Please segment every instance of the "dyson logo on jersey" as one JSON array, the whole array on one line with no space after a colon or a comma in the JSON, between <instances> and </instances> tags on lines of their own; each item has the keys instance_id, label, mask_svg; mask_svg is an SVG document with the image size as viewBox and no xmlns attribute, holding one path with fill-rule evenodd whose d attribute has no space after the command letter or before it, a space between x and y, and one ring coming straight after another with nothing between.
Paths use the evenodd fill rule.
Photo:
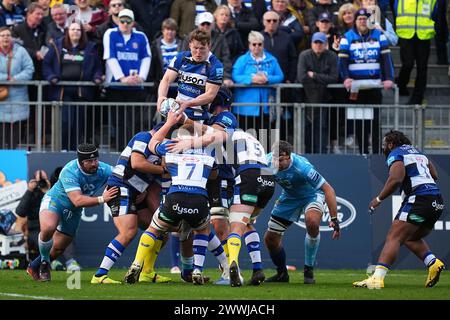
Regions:
<instances>
[{"instance_id":1,"label":"dyson logo on jersey","mask_svg":"<svg viewBox=\"0 0 450 320\"><path fill-rule=\"evenodd\" d=\"M435 209L435 211L439 211L437 210L442 211L444 208L444 204L439 203L438 204L436 200L432 202L432 205Z\"/></svg>"},{"instance_id":2,"label":"dyson logo on jersey","mask_svg":"<svg viewBox=\"0 0 450 320\"><path fill-rule=\"evenodd\" d=\"M350 225L355 220L356 216L356 210L352 203L345 199L344 198L336 197L337 203L337 216L341 229L346 227ZM329 210L326 204L324 206L324 211L319 229L322 231L332 231L334 230L327 225L330 219L330 215ZM299 217L299 221L294 223L302 228L306 229L304 213Z\"/></svg>"},{"instance_id":3,"label":"dyson logo on jersey","mask_svg":"<svg viewBox=\"0 0 450 320\"><path fill-rule=\"evenodd\" d=\"M262 178L262 176L260 176L257 178L257 182L261 183L263 187L264 186L273 187L275 186L275 182L273 181L269 181Z\"/></svg>"},{"instance_id":4,"label":"dyson logo on jersey","mask_svg":"<svg viewBox=\"0 0 450 320\"><path fill-rule=\"evenodd\" d=\"M175 211L179 214L198 214L200 210L196 209L181 207L178 203L174 205L173 204L172 209Z\"/></svg>"},{"instance_id":5,"label":"dyson logo on jersey","mask_svg":"<svg viewBox=\"0 0 450 320\"><path fill-rule=\"evenodd\" d=\"M205 80L201 78L197 77L193 74L190 73L180 72L180 74L179 78L183 83L192 84L203 86L205 85Z\"/></svg>"}]
</instances>

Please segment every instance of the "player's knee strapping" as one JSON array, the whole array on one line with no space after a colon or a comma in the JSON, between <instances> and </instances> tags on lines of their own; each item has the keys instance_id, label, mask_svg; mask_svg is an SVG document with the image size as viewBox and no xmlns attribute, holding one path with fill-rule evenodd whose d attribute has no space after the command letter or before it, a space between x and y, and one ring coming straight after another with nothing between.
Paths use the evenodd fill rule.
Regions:
<instances>
[{"instance_id":1,"label":"player's knee strapping","mask_svg":"<svg viewBox=\"0 0 450 320\"><path fill-rule=\"evenodd\" d=\"M275 233L280 235L284 235L284 233L287 229L289 226L276 219L272 216L271 216L269 221L268 224L268 230Z\"/></svg>"},{"instance_id":2,"label":"player's knee strapping","mask_svg":"<svg viewBox=\"0 0 450 320\"><path fill-rule=\"evenodd\" d=\"M229 209L222 207L213 207L210 209L211 217L210 219L213 220L218 219L227 220L229 216Z\"/></svg>"},{"instance_id":3,"label":"player's knee strapping","mask_svg":"<svg viewBox=\"0 0 450 320\"><path fill-rule=\"evenodd\" d=\"M230 211L229 220L230 224L233 223L241 223L246 225L250 222L251 214L251 213L244 212L240 212L232 211L231 213Z\"/></svg>"}]
</instances>

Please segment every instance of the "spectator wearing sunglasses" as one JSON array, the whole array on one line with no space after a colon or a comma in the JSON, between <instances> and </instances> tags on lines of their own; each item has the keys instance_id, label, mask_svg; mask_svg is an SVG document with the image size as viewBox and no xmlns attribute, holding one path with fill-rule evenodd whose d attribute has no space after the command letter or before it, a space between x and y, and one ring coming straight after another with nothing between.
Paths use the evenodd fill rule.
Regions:
<instances>
[{"instance_id":1,"label":"spectator wearing sunglasses","mask_svg":"<svg viewBox=\"0 0 450 320\"><path fill-rule=\"evenodd\" d=\"M284 79L284 75L278 62L274 56L264 49L264 37L260 32L252 31L248 37L249 49L247 53L238 58L232 69L232 79L237 84L255 85L252 87L235 89L235 103L248 103L248 105L236 107L233 108L233 112L239 115L240 128L247 129L252 128L259 129L261 122L259 118L261 115L261 108L264 107L264 114L268 116L269 108L265 103L272 101L273 103L275 96L275 90L271 88L257 87L257 85L261 85L281 83Z\"/></svg>"}]
</instances>

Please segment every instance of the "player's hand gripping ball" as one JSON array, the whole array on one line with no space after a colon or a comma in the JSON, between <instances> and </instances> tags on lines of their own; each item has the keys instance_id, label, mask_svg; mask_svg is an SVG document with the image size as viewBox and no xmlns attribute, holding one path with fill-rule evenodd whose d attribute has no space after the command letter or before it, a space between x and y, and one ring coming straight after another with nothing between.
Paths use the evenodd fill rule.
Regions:
<instances>
[{"instance_id":1,"label":"player's hand gripping ball","mask_svg":"<svg viewBox=\"0 0 450 320\"><path fill-rule=\"evenodd\" d=\"M180 105L172 98L167 98L169 99L165 99L161 104L160 114L164 117L167 117L167 115L169 111L176 112L180 107Z\"/></svg>"}]
</instances>

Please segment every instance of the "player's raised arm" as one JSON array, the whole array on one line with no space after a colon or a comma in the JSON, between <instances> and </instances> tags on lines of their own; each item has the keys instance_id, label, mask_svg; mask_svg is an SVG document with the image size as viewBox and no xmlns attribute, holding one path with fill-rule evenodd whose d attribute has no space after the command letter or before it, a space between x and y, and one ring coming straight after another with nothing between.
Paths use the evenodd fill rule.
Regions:
<instances>
[{"instance_id":1,"label":"player's raised arm","mask_svg":"<svg viewBox=\"0 0 450 320\"><path fill-rule=\"evenodd\" d=\"M170 69L167 69L159 85L158 90L157 110L160 111L161 107L161 103L167 98L168 91L171 83L173 83L176 79L178 75L179 74L175 71Z\"/></svg>"},{"instance_id":2,"label":"player's raised arm","mask_svg":"<svg viewBox=\"0 0 450 320\"><path fill-rule=\"evenodd\" d=\"M160 142L161 143L165 138L172 127L183 119L185 119L185 115L182 113L178 114L174 112L170 111L169 110L167 117L167 119L163 126L153 135L149 145L149 149L152 153L157 154L156 149L156 148Z\"/></svg>"}]
</instances>

